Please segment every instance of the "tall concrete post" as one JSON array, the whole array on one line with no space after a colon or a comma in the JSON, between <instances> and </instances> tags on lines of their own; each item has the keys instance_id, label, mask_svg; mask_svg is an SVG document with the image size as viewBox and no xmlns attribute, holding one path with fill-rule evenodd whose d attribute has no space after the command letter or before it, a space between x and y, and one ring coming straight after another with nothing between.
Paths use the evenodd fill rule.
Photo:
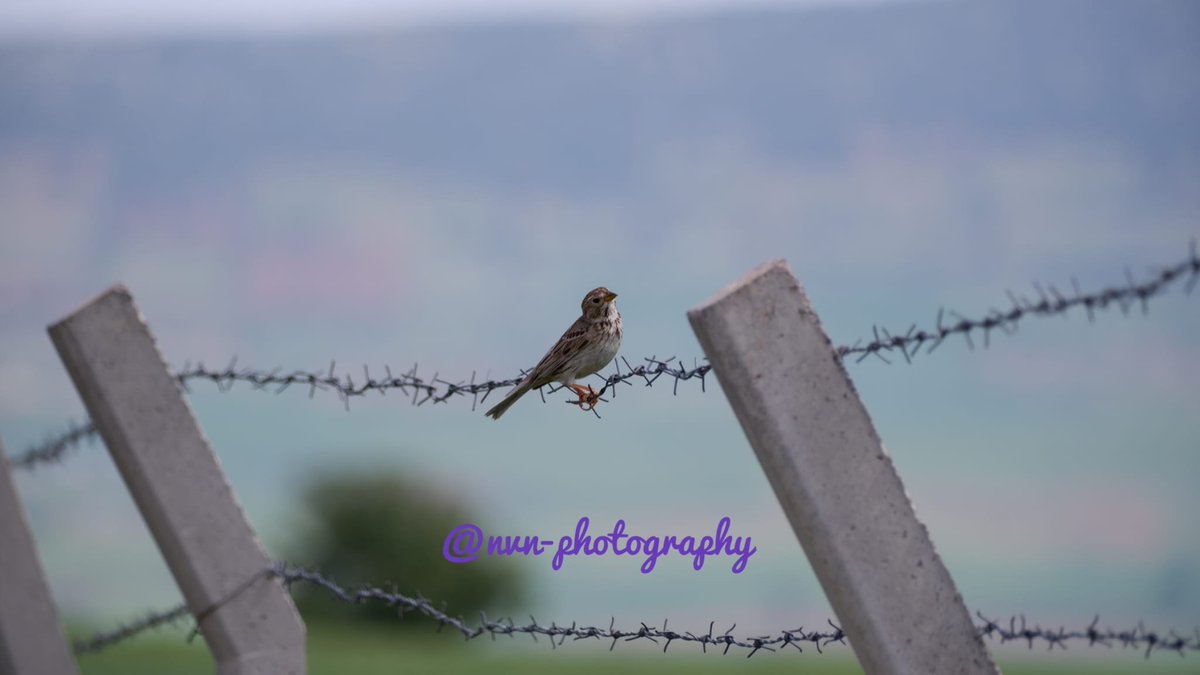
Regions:
<instances>
[{"instance_id":1,"label":"tall concrete post","mask_svg":"<svg viewBox=\"0 0 1200 675\"><path fill-rule=\"evenodd\" d=\"M917 518L893 464L886 453L866 411L796 277L782 260L757 268L688 314L692 327L811 564L865 672L905 675L990 675L998 672L925 528Z\"/></svg>"},{"instance_id":2,"label":"tall concrete post","mask_svg":"<svg viewBox=\"0 0 1200 675\"><path fill-rule=\"evenodd\" d=\"M13 481L7 456L0 441L0 675L73 675L78 672L55 607L36 550L35 543Z\"/></svg>"},{"instance_id":3,"label":"tall concrete post","mask_svg":"<svg viewBox=\"0 0 1200 675\"><path fill-rule=\"evenodd\" d=\"M48 329L50 336L167 563L214 656L219 675L299 675L305 672L305 628L281 581L263 572L272 565L250 526L177 383L169 371L128 290L118 285Z\"/></svg>"}]
</instances>

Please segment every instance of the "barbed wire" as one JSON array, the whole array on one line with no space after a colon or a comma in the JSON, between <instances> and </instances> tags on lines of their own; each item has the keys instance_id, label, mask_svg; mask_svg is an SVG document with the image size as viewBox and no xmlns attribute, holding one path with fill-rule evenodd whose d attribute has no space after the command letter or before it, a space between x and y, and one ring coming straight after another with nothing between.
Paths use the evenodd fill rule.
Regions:
<instances>
[{"instance_id":1,"label":"barbed wire","mask_svg":"<svg viewBox=\"0 0 1200 675\"><path fill-rule=\"evenodd\" d=\"M350 374L338 375L336 360L326 370L281 372L280 368L267 371L246 368L238 369L236 357L224 369L211 369L200 363L193 365L189 362L173 375L184 390L191 393L189 384L196 381L211 382L223 393L238 383L247 383L254 389L271 389L277 394L295 386L308 387L310 399L318 391L335 391L349 411L350 399L376 392L384 396L389 390L398 390L416 407L428 402L443 403L456 396L471 396L473 411L496 389L507 389L519 383L527 371L515 378L477 381L474 372L470 381L451 382L435 374L427 379L419 375L417 364L406 372L395 374L385 365L383 377L372 377L368 366L363 366L363 379L357 380ZM673 379L673 394L677 395L679 381L700 379L701 390L706 392L705 379L712 366L695 360L690 368L674 357L662 359L652 356L643 359L644 363L634 367L624 356L614 361L615 372L607 376L595 375L605 382L597 395L602 398L620 384L633 385L629 380L640 379L646 387L653 386L663 375ZM38 464L56 462L84 441L94 441L99 434L93 423L71 424L67 430L10 458L10 466L20 469L31 469ZM564 387L556 384L539 390L543 400ZM589 410L599 418L594 407Z\"/></svg>"},{"instance_id":2,"label":"barbed wire","mask_svg":"<svg viewBox=\"0 0 1200 675\"><path fill-rule=\"evenodd\" d=\"M33 470L38 464L60 463L65 455L85 442L92 443L96 441L98 433L94 423L88 421L84 423L69 423L68 428L64 431L49 437L43 443L32 446L19 455L9 459L10 464L13 468Z\"/></svg>"},{"instance_id":3,"label":"barbed wire","mask_svg":"<svg viewBox=\"0 0 1200 675\"><path fill-rule=\"evenodd\" d=\"M473 411L496 389L508 389L521 382L528 371L523 369L520 376L499 380L476 380L477 372L473 372L470 380L452 381L441 378L437 372L428 380L419 375L416 363L408 372L396 374L386 365L384 377L372 377L368 366L363 365L363 379L356 381L352 374L337 375L336 361L332 361L327 371L293 371L282 374L280 367L270 371L236 368L236 356L227 367L221 370L212 370L199 363L193 367L189 362L175 377L187 392L190 381L211 381L222 391L227 391L239 382L249 383L254 389L274 388L274 393L280 393L293 386L308 386L310 399L319 390L336 392L348 411L350 399L376 392L384 396L389 390L399 390L415 407L429 402L444 403L456 396L471 396ZM609 375L595 374L605 383L598 394L602 396L619 384L632 384L628 381L639 377L646 386L652 386L662 375L674 378L673 393L677 394L679 381L700 379L701 391L705 390L705 378L712 366L695 359L691 369L674 357L663 359L652 356L643 359L644 363L634 367L624 356L613 360L615 372ZM562 389L563 385L553 385L542 390L542 397ZM621 363L627 368L621 371Z\"/></svg>"},{"instance_id":4,"label":"barbed wire","mask_svg":"<svg viewBox=\"0 0 1200 675\"><path fill-rule=\"evenodd\" d=\"M450 615L427 599L369 585L346 587L317 571L279 563L252 578L221 601L203 612L207 615L264 576L276 576L291 593L297 584L307 584L322 590L335 599L348 604L380 603L396 610L400 619L407 613L421 614L436 623L438 633L448 627L462 635L468 641L486 635L490 637L528 635L536 642L539 635L548 638L552 649L561 646L569 639L608 641L611 652L618 643L643 640L662 645L664 654L673 642L696 643L706 654L708 645L718 648L726 655L734 646L746 652L747 659L762 651L777 652L793 646L799 653L809 644L819 653L830 644L846 644L847 635L835 622L827 619L828 629L807 631L801 627L753 637L735 637L736 623L722 633L717 633L715 620L711 622L706 633L682 632L670 629L665 618L661 627L643 622L636 631L615 628L615 617L607 627L599 626L541 624L531 615L528 623L518 624L511 619L491 620L481 611L478 622L470 624L461 616ZM1172 629L1165 634L1149 630L1140 621L1134 628L1122 630L1101 629L1099 615L1083 630L1050 629L1028 623L1024 616L1010 618L1007 627L978 613L977 631L980 636L1005 643L1024 641L1031 650L1037 644L1046 644L1049 650L1067 648L1068 643L1086 642L1089 647L1100 646L1144 649L1145 659L1158 650L1182 654L1200 650L1200 628L1188 637ZM76 642L74 647L76 654L93 653L129 639L141 632L177 623L189 615L186 606L181 605L168 610L149 614L136 621ZM189 642L198 632L195 628L188 638Z\"/></svg>"},{"instance_id":5,"label":"barbed wire","mask_svg":"<svg viewBox=\"0 0 1200 675\"><path fill-rule=\"evenodd\" d=\"M732 634L735 624L722 634L714 634L715 622L711 622L707 633L699 634L670 630L666 619L661 628L642 622L638 630L628 631L615 628L615 617L608 627L581 626L575 621L569 626L552 623L548 626L541 625L531 614L529 624L517 625L511 619L492 621L481 611L478 623L472 627L460 616L450 616L423 597L413 597L371 586L345 588L316 571L281 567L277 573L289 589L298 582L305 582L323 589L340 601L352 604L376 602L395 608L402 619L405 612L417 612L438 623L438 632L449 626L470 640L486 634L492 636L526 634L536 641L538 635L548 637L552 648L560 647L569 637L576 641L586 639L611 640L610 651L621 641L647 640L656 644L663 640L663 652L675 641L699 643L706 654L708 645L722 647L725 654L734 646L750 650L747 658L762 650L772 651L790 645L802 652L801 644L810 643L820 652L823 647L835 642L844 644L846 636L843 630L832 621L828 622L832 630L805 631L801 628L781 631L777 634L748 638L737 638Z\"/></svg>"},{"instance_id":6,"label":"barbed wire","mask_svg":"<svg viewBox=\"0 0 1200 675\"><path fill-rule=\"evenodd\" d=\"M1184 636L1172 628L1165 634L1148 630L1140 620L1132 630L1098 629L1100 618L1097 614L1085 630L1067 631L1062 625L1057 629L1049 629L1036 625L1030 626L1024 616L1010 618L1007 628L977 612L977 617L983 622L978 628L980 635L987 638L998 638L1002 644L1012 641L1026 641L1031 650L1036 641L1045 642L1051 652L1056 646L1066 650L1067 642L1087 641L1087 645L1111 647L1116 644L1124 648L1145 648L1144 656L1148 659L1153 651L1175 652L1181 655L1189 651L1200 651L1200 628L1194 629L1192 635Z\"/></svg>"},{"instance_id":7,"label":"barbed wire","mask_svg":"<svg viewBox=\"0 0 1200 675\"><path fill-rule=\"evenodd\" d=\"M225 595L198 613L193 614L184 603L169 609L155 612L148 612L138 619L127 624L119 624L113 629L97 633L85 640L74 641L73 650L75 654L95 653L131 638L143 632L169 625L176 625L187 618L192 618L195 623L187 639L189 643L200 633L199 622L226 604L239 596L261 579L279 575L282 568L278 565L266 568L249 577Z\"/></svg>"},{"instance_id":8,"label":"barbed wire","mask_svg":"<svg viewBox=\"0 0 1200 675\"><path fill-rule=\"evenodd\" d=\"M957 334L963 335L969 348L974 349L973 333L983 332L984 347L990 346L991 331L999 330L1007 334L1015 332L1021 320L1030 316L1046 317L1065 314L1076 307L1085 307L1090 324L1094 322L1095 312L1109 309L1115 303L1126 316L1132 306L1139 304L1144 315L1148 312L1148 301L1166 290L1175 282L1186 278L1185 292L1190 294L1200 277L1200 260L1194 238L1189 244L1189 256L1181 262L1159 268L1141 283L1136 283L1130 270L1126 268L1127 285L1109 287L1090 293L1082 293L1076 279L1072 277L1072 295L1065 295L1053 285L1032 284L1037 296L1036 302L1007 290L1011 308L1006 311L993 308L983 318L971 319L944 308L939 309L934 329L918 329L914 322L903 335L892 333L880 326L872 326L874 339L864 344L861 339L850 346L839 346L835 350L841 358L858 353L860 362L872 354L889 363L880 353L899 350L909 364L926 343L930 344L927 354L933 352L947 338ZM948 326L944 322L947 313L956 321Z\"/></svg>"},{"instance_id":9,"label":"barbed wire","mask_svg":"<svg viewBox=\"0 0 1200 675\"><path fill-rule=\"evenodd\" d=\"M147 612L141 617L128 623L119 624L111 630L98 632L86 639L76 640L73 644L73 650L76 655L100 652L109 647L125 641L141 633L168 625L177 625L193 616L184 603L170 609L154 612Z\"/></svg>"},{"instance_id":10,"label":"barbed wire","mask_svg":"<svg viewBox=\"0 0 1200 675\"><path fill-rule=\"evenodd\" d=\"M949 336L962 335L971 350L976 345L971 335L982 333L984 346L988 348L994 329L1010 335L1024 318L1063 315L1080 306L1086 310L1090 322L1094 322L1096 312L1118 306L1125 315L1134 304L1148 312L1148 301L1186 278L1185 291L1190 294L1200 277L1200 261L1195 240L1190 241L1187 259L1159 269L1139 284L1126 269L1127 285L1106 287L1091 293L1082 293L1076 280L1072 279L1073 294L1066 296L1053 285L1032 284L1037 294L1036 302L1008 291L1012 306L1007 312L995 308L981 318L972 319L944 308L939 309L934 328L918 329L915 323L903 334L894 333L883 327L872 326L873 340L835 347L839 359L858 354L857 363L872 355L890 364L884 353L899 351L909 364L927 344L926 354L934 352ZM507 389L519 383L528 371L523 370L520 376L498 380L477 380L477 370L469 380L449 381L436 372L428 379L419 374L417 365L397 375L386 365L382 377L373 376L365 364L361 380L350 373L338 374L336 360L326 370L238 369L236 356L224 369L210 369L202 363L187 363L174 375L184 389L190 392L189 383L201 381L211 382L221 391L229 391L236 383L248 383L253 389L270 390L277 394L295 386L308 387L310 399L318 390L336 392L348 411L351 398L397 390L415 406L431 403L444 403L455 397L470 396L473 412L495 389ZM679 382L699 379L701 390L706 391L706 377L712 368L706 359L694 359L691 368L675 357L660 359L652 355L635 367L624 356L614 361L615 373L596 376L604 383L597 396L615 395L619 385L640 379L645 386L652 386L663 376L673 379L673 395L678 393ZM71 425L66 432L33 446L11 460L13 467L28 469L39 463L59 461L66 452L97 435L93 424ZM543 399L563 387L557 385L539 390ZM947 314L956 322L945 324Z\"/></svg>"}]
</instances>

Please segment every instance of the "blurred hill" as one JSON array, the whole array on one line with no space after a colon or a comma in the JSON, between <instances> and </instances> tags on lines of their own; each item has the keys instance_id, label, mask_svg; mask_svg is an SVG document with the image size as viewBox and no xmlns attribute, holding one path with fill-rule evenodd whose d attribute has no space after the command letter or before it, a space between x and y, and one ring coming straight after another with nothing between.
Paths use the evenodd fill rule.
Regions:
<instances>
[{"instance_id":1,"label":"blurred hill","mask_svg":"<svg viewBox=\"0 0 1200 675\"><path fill-rule=\"evenodd\" d=\"M1014 2L913 2L841 9L723 13L631 24L494 24L324 36L70 43L10 43L0 46L0 154L35 147L59 157L100 154L118 182L117 200L237 181L247 167L266 163L351 161L415 173L522 188L551 187L572 192L635 190L643 168L661 148L702 139L735 139L786 161L835 162L867 137L881 132L907 146L954 146L982 151L1008 144L1070 139L1121 146L1162 170L1200 158L1200 5L1190 0L1023 0Z\"/></svg>"}]
</instances>

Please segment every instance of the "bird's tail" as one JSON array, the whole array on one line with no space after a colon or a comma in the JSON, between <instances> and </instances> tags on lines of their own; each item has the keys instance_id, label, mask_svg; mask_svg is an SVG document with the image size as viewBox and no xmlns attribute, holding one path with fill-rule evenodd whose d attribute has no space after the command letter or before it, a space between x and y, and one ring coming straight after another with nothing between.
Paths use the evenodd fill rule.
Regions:
<instances>
[{"instance_id":1,"label":"bird's tail","mask_svg":"<svg viewBox=\"0 0 1200 675\"><path fill-rule=\"evenodd\" d=\"M519 399L530 390L528 383L522 383L495 406L486 412L485 415L497 420Z\"/></svg>"}]
</instances>

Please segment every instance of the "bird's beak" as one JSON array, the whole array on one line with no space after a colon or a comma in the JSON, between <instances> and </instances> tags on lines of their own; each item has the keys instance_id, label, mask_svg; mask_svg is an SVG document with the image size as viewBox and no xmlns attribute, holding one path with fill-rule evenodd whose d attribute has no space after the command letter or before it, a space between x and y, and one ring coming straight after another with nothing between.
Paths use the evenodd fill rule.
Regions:
<instances>
[{"instance_id":1,"label":"bird's beak","mask_svg":"<svg viewBox=\"0 0 1200 675\"><path fill-rule=\"evenodd\" d=\"M610 291L605 297L604 300L606 302L611 302L617 298L617 294Z\"/></svg>"}]
</instances>

